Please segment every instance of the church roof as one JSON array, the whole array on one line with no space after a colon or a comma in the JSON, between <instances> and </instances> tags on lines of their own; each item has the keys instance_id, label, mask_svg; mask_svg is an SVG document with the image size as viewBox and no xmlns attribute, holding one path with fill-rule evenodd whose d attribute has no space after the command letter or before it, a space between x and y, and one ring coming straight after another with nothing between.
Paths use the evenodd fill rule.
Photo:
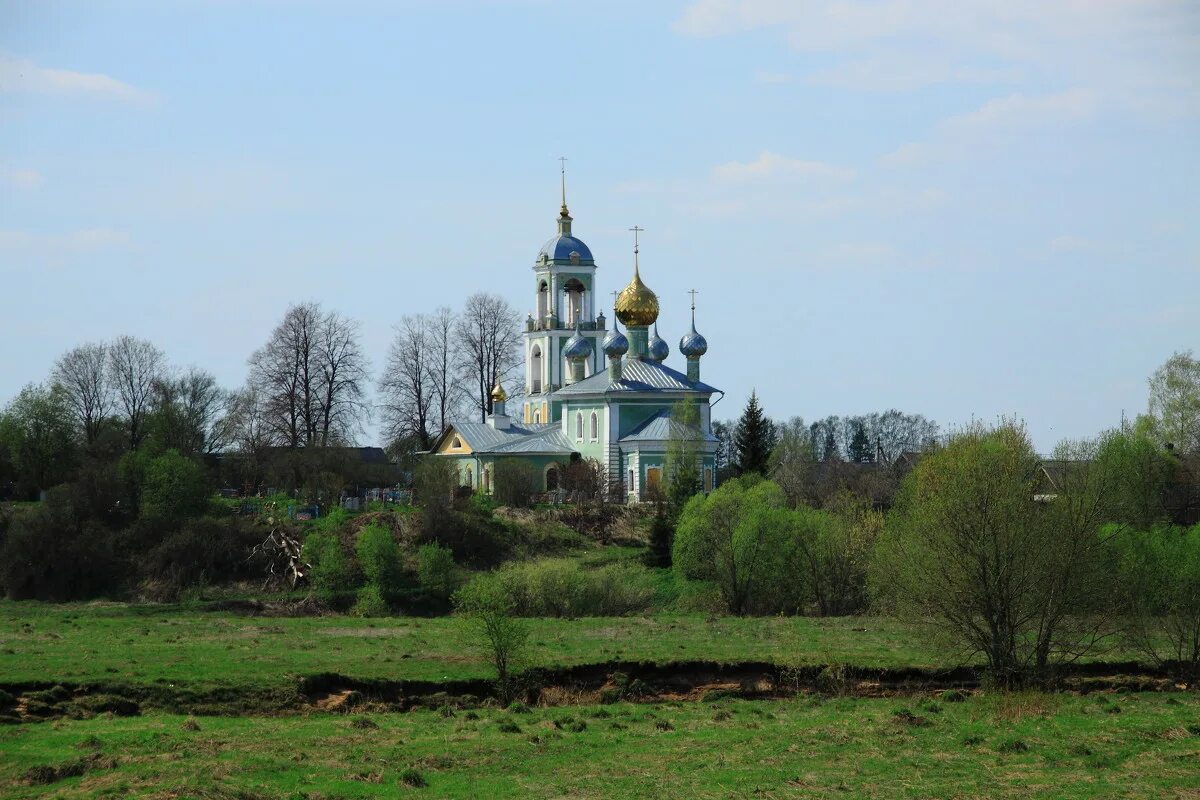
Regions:
<instances>
[{"instance_id":1,"label":"church roof","mask_svg":"<svg viewBox=\"0 0 1200 800\"><path fill-rule=\"evenodd\" d=\"M637 358L623 359L621 381L612 381L608 369L600 371L581 381L564 387L554 393L558 396L623 393L666 392L694 392L709 394L720 391L702 382L690 382L686 375L662 364Z\"/></svg>"},{"instance_id":2,"label":"church roof","mask_svg":"<svg viewBox=\"0 0 1200 800\"><path fill-rule=\"evenodd\" d=\"M539 256L544 255L555 261L570 261L572 251L576 252L580 261L590 263L594 260L591 251L583 241L571 235L560 234L553 237L539 250Z\"/></svg>"},{"instance_id":3,"label":"church roof","mask_svg":"<svg viewBox=\"0 0 1200 800\"><path fill-rule=\"evenodd\" d=\"M697 431L693 428L690 432L688 426L672 419L669 410L664 410L650 418L618 441L622 443L647 442L656 442L677 439L684 439L694 437ZM718 440L713 434L701 434L697 440L713 442Z\"/></svg>"},{"instance_id":4,"label":"church roof","mask_svg":"<svg viewBox=\"0 0 1200 800\"><path fill-rule=\"evenodd\" d=\"M450 426L469 446L475 454L517 453L532 454L539 453L564 454L573 452L574 448L563 434L559 423L547 423L528 425L513 423L506 429L496 429L486 423L476 422L452 422Z\"/></svg>"}]
</instances>

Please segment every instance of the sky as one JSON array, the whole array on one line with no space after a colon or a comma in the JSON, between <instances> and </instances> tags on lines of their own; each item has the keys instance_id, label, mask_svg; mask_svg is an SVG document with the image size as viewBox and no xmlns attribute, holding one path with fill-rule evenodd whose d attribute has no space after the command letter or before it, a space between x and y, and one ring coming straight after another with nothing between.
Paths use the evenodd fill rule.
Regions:
<instances>
[{"instance_id":1,"label":"sky","mask_svg":"<svg viewBox=\"0 0 1200 800\"><path fill-rule=\"evenodd\" d=\"M176 366L203 366L232 388L246 381L246 360L292 304L313 299L358 321L377 378L399 317L461 303L472 291L498 292L523 313L533 308L532 259L554 230L563 155L575 231L595 253L603 297L630 279L633 226L641 225L641 275L661 300L660 330L674 348L688 324L688 289L697 289L697 326L710 342L702 376L727 392L714 417L734 418L754 388L770 416L815 418L898 408L952 426L1000 415L1022 417L1043 452L1061 439L1090 436L1146 409L1147 377L1175 351L1200 347L1200 4L1183 0L737 0L563 2L304 0L0 2L0 403L47 376L56 357L76 344L130 334L153 340Z\"/></svg>"}]
</instances>

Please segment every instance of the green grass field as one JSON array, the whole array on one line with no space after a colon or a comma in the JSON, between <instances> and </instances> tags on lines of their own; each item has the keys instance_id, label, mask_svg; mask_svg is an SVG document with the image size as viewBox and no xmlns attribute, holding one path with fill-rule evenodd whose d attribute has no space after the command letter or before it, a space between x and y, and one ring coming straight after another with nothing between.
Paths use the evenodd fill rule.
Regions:
<instances>
[{"instance_id":1,"label":"green grass field","mask_svg":"<svg viewBox=\"0 0 1200 800\"><path fill-rule=\"evenodd\" d=\"M445 716L429 711L363 716L318 715L259 718L186 718L167 714L0 727L0 789L5 797L120 798L333 798L410 796L479 798L1000 797L1196 797L1200 758L1200 697L1193 694L975 696L956 703L919 699L834 699L541 708L522 713L491 708ZM416 789L404 782L405 770L414 770L428 786ZM83 769L82 776L56 778Z\"/></svg>"},{"instance_id":2,"label":"green grass field","mask_svg":"<svg viewBox=\"0 0 1200 800\"><path fill-rule=\"evenodd\" d=\"M34 681L147 683L152 681L183 682L196 685L275 685L291 677L329 671L360 678L432 680L489 677L488 666L467 646L460 623L450 617L361 619L349 617L289 618L254 617L195 611L178 607L111 604L56 605L28 602L0 602L0 683ZM541 666L565 666L621 660L664 662L683 660L743 661L754 660L817 664L846 663L869 667L938 666L938 655L920 646L921 638L895 620L883 618L711 618L699 614L642 617L531 620L531 663Z\"/></svg>"}]
</instances>

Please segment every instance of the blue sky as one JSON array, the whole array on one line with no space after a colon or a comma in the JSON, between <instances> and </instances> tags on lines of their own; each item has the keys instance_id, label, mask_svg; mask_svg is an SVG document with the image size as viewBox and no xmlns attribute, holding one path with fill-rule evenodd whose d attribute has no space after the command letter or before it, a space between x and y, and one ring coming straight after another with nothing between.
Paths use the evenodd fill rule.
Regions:
<instances>
[{"instance_id":1,"label":"blue sky","mask_svg":"<svg viewBox=\"0 0 1200 800\"><path fill-rule=\"evenodd\" d=\"M155 340L175 364L204 366L232 387L246 379L245 361L292 302L314 299L359 320L375 368L381 367L392 326L401 315L458 303L473 290L497 291L528 311L532 258L553 231L560 155L566 155L574 229L594 250L603 292L624 286L631 268L630 225L643 225L642 274L662 301L661 331L674 344L686 327L688 288L698 288L698 326L711 343L704 378L730 392L717 416L734 416L754 386L772 416L850 414L896 407L951 424L1010 413L1025 418L1039 448L1093 433L1145 408L1146 377L1176 349L1200 348L1200 6L1150 0L696 0L692 2L160 2L16 2L0 1L0 331L0 399L45 376L57 355L76 343L129 333Z\"/></svg>"}]
</instances>

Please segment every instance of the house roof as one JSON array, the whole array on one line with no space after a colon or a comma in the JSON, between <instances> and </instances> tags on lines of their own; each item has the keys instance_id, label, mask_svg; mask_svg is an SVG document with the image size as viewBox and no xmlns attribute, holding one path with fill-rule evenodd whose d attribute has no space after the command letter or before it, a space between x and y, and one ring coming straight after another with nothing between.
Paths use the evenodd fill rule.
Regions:
<instances>
[{"instance_id":1,"label":"house roof","mask_svg":"<svg viewBox=\"0 0 1200 800\"><path fill-rule=\"evenodd\" d=\"M686 375L662 364L637 358L625 358L622 365L622 380L612 382L609 370L600 371L579 382L561 388L554 394L567 396L580 395L655 392L691 392L710 394L720 391L702 382L690 382Z\"/></svg>"},{"instance_id":2,"label":"house roof","mask_svg":"<svg viewBox=\"0 0 1200 800\"><path fill-rule=\"evenodd\" d=\"M620 439L620 443L653 442L688 438L695 435L696 431L683 424L671 418L669 411L665 410L651 417L625 436ZM698 437L695 441L714 442L718 439L712 434L702 435Z\"/></svg>"},{"instance_id":3,"label":"house roof","mask_svg":"<svg viewBox=\"0 0 1200 800\"><path fill-rule=\"evenodd\" d=\"M466 442L475 454L569 454L575 450L562 432L559 423L527 424L512 424L508 429L498 429L482 422L452 422L446 432L454 431Z\"/></svg>"}]
</instances>

